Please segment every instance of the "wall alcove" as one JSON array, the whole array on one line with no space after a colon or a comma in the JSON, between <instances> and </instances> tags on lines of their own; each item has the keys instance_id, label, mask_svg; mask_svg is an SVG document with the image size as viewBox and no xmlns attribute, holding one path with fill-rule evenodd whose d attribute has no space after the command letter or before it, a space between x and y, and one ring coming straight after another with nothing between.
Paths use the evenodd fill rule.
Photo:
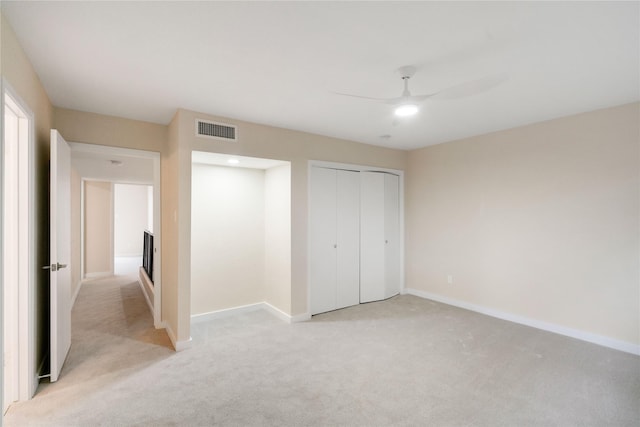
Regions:
<instances>
[{"instance_id":1,"label":"wall alcove","mask_svg":"<svg viewBox=\"0 0 640 427\"><path fill-rule=\"evenodd\" d=\"M265 302L286 313L289 309L291 288L291 167L290 162L194 151L192 155L191 264L191 316L205 317L228 309L242 307Z\"/></svg>"}]
</instances>

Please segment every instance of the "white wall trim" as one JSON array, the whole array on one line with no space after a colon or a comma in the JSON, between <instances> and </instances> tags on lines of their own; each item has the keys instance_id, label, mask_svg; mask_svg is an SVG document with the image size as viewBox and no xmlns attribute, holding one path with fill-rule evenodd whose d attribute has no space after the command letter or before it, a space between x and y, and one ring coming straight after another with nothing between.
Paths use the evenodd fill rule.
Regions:
<instances>
[{"instance_id":1,"label":"white wall trim","mask_svg":"<svg viewBox=\"0 0 640 427\"><path fill-rule=\"evenodd\" d=\"M9 96L19 109L23 119L27 119L27 144L18 146L18 167L19 215L22 220L18 223L19 247L18 261L19 265L18 304L15 319L18 325L18 340L15 354L16 360L27 361L18 365L16 375L18 386L18 400L30 400L35 392L38 383L36 367L35 304L36 271L40 272L40 266L36 266L35 223L35 117L32 111L7 80L1 77L0 123L0 138L4 148L5 140L4 124L5 104L5 96ZM1 230L4 225L4 177L0 181L0 193L2 197L0 205L0 233L4 242L6 238ZM0 340L0 354L5 355L4 340ZM4 154L0 153L0 161L3 169L5 164ZM4 284L0 278L1 293L4 294ZM3 390L0 390L0 402L4 399ZM4 329L3 318L0 322L0 330ZM0 248L0 257L4 260L4 252ZM0 303L5 304L3 294ZM0 375L4 376L4 367Z\"/></svg>"},{"instance_id":2,"label":"white wall trim","mask_svg":"<svg viewBox=\"0 0 640 427\"><path fill-rule=\"evenodd\" d=\"M191 348L192 344L192 339L190 336L188 340L178 341L177 342L176 335L170 326L167 322L162 322L161 327L165 329L176 352L179 352Z\"/></svg>"},{"instance_id":3,"label":"white wall trim","mask_svg":"<svg viewBox=\"0 0 640 427\"><path fill-rule=\"evenodd\" d=\"M203 313L191 315L191 324L202 323L210 320L224 318L244 313L256 311L263 309L263 303L257 303L224 309Z\"/></svg>"},{"instance_id":4,"label":"white wall trim","mask_svg":"<svg viewBox=\"0 0 640 427\"><path fill-rule=\"evenodd\" d=\"M80 240L80 279L85 278L85 189L85 178L80 177Z\"/></svg>"},{"instance_id":5,"label":"white wall trim","mask_svg":"<svg viewBox=\"0 0 640 427\"><path fill-rule=\"evenodd\" d=\"M286 313L276 307L272 305L267 302L263 302L263 309L270 313L276 317L288 323L292 323L292 317Z\"/></svg>"},{"instance_id":6,"label":"white wall trim","mask_svg":"<svg viewBox=\"0 0 640 427\"><path fill-rule=\"evenodd\" d=\"M309 320L311 317L309 313L292 316L267 302L258 303L228 308L200 314L191 315L191 323L193 324L200 323L216 319L229 317L240 314L262 310L266 311L281 320L288 323L295 323Z\"/></svg>"},{"instance_id":7,"label":"white wall trim","mask_svg":"<svg viewBox=\"0 0 640 427\"><path fill-rule=\"evenodd\" d=\"M110 225L109 236L110 249L109 266L111 275L114 275L115 271L115 262L114 258L115 250L115 186L113 182L110 182L110 210L109 227Z\"/></svg>"},{"instance_id":8,"label":"white wall trim","mask_svg":"<svg viewBox=\"0 0 640 427\"><path fill-rule=\"evenodd\" d=\"M423 291L410 288L405 288L402 293L416 296L454 306L497 318L524 325L588 342L632 354L640 355L640 345L635 344L591 333L570 328L556 324L541 321L485 307L459 300Z\"/></svg>"},{"instance_id":9,"label":"white wall trim","mask_svg":"<svg viewBox=\"0 0 640 427\"><path fill-rule=\"evenodd\" d=\"M311 314L309 313L304 313L302 314L301 314L290 316L290 323L295 323L307 321L311 319Z\"/></svg>"}]
</instances>

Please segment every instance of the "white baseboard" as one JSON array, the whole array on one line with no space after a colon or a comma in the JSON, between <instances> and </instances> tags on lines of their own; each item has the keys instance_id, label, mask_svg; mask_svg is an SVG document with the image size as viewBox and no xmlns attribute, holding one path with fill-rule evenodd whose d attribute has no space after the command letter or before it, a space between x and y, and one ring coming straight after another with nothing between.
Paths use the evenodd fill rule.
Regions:
<instances>
[{"instance_id":1,"label":"white baseboard","mask_svg":"<svg viewBox=\"0 0 640 427\"><path fill-rule=\"evenodd\" d=\"M294 323L307 321L311 319L311 314L309 313L304 313L302 314L301 314L290 316L290 323Z\"/></svg>"},{"instance_id":2,"label":"white baseboard","mask_svg":"<svg viewBox=\"0 0 640 427\"><path fill-rule=\"evenodd\" d=\"M262 302L263 306L262 308L276 317L283 321L288 322L286 323L291 323L291 316L274 306L266 302Z\"/></svg>"},{"instance_id":3,"label":"white baseboard","mask_svg":"<svg viewBox=\"0 0 640 427\"><path fill-rule=\"evenodd\" d=\"M163 322L163 326L165 329L169 337L176 352L179 352L187 349L191 347L192 343L191 344L192 339L190 336L188 340L178 341L174 332L170 326L167 322Z\"/></svg>"},{"instance_id":4,"label":"white baseboard","mask_svg":"<svg viewBox=\"0 0 640 427\"><path fill-rule=\"evenodd\" d=\"M71 304L72 309L74 305L78 296L82 284L82 280L80 280L77 285L76 288L76 289L72 297Z\"/></svg>"},{"instance_id":5,"label":"white baseboard","mask_svg":"<svg viewBox=\"0 0 640 427\"><path fill-rule=\"evenodd\" d=\"M207 321L259 310L264 310L278 318L288 323L294 323L309 320L311 316L308 313L292 316L267 302L258 303L235 307L204 313L192 315L191 320L192 324L203 322Z\"/></svg>"},{"instance_id":6,"label":"white baseboard","mask_svg":"<svg viewBox=\"0 0 640 427\"><path fill-rule=\"evenodd\" d=\"M295 315L290 315L284 312L283 311L267 302L263 302L263 307L264 309L280 319L288 323L295 323L309 320L311 317L310 313L306 313Z\"/></svg>"},{"instance_id":7,"label":"white baseboard","mask_svg":"<svg viewBox=\"0 0 640 427\"><path fill-rule=\"evenodd\" d=\"M404 288L402 294L408 294L435 301L465 309L501 319L566 336L632 354L640 355L640 345L618 340L611 338L566 327L559 325L500 311L428 292L409 288Z\"/></svg>"},{"instance_id":8,"label":"white baseboard","mask_svg":"<svg viewBox=\"0 0 640 427\"><path fill-rule=\"evenodd\" d=\"M244 313L255 311L263 309L263 303L256 303L252 304L218 310L210 312L192 315L191 316L191 323L198 323L205 322L210 320L217 319L239 314Z\"/></svg>"}]
</instances>

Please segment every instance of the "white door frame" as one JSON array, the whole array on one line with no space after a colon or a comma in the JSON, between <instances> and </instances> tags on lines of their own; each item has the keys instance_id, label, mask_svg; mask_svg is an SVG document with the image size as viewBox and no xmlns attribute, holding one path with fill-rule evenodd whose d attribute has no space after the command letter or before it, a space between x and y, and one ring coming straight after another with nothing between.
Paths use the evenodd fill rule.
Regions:
<instances>
[{"instance_id":1,"label":"white door frame","mask_svg":"<svg viewBox=\"0 0 640 427\"><path fill-rule=\"evenodd\" d=\"M5 141L4 126L2 130L2 150L0 150L0 161L2 168L0 191L2 195L2 208L0 214L2 221L0 232L2 239L0 262L4 263L5 245L16 252L15 267L13 275L16 281L13 294L15 304L8 303L8 313L3 310L2 329L4 337L4 324L6 320L17 326L13 337L9 337L13 342L6 344L2 338L2 358L4 366L4 350L10 348L15 350L12 355L13 361L13 377L16 382L14 395L6 397L14 401L30 399L35 392L38 382L38 376L35 365L35 315L34 292L35 268L34 215L34 179L35 175L34 162L34 148L35 122L33 114L26 104L5 79L1 79L2 96L0 111L4 122L5 108L11 108L16 114L21 122L20 141L23 135L28 143L19 144L17 155L17 179L16 194L9 195L17 205L17 233L11 236L5 236L3 231L5 219L4 214L5 197L4 188L4 170L5 162L4 153ZM4 284L3 273L0 277L3 308L4 308ZM6 266L1 266L4 273ZM1 373L4 377L4 368Z\"/></svg>"},{"instance_id":2,"label":"white door frame","mask_svg":"<svg viewBox=\"0 0 640 427\"><path fill-rule=\"evenodd\" d=\"M367 171L376 172L385 172L394 174L399 176L399 194L400 216L399 220L400 262L400 293L403 294L405 289L404 254L404 172L405 171L401 170L379 167L314 160L309 160L307 164L307 206L311 207L311 173L312 167L320 167L336 169L349 170L363 172ZM311 262L309 254L311 253L311 231L309 225L311 222L311 212L309 208L307 210L307 309L306 318L310 318L311 314L311 271L310 264Z\"/></svg>"},{"instance_id":3,"label":"white door frame","mask_svg":"<svg viewBox=\"0 0 640 427\"><path fill-rule=\"evenodd\" d=\"M116 147L82 143L70 142L72 152L84 152L101 154L107 156L123 156L150 159L153 163L153 209L154 239L154 288L153 315L155 328L164 328L161 312L162 303L161 266L162 266L161 241L161 186L160 153L151 151ZM81 206L84 206L84 187L81 190ZM81 277L84 277L84 263L82 262L82 266ZM128 184L132 182L124 181L113 181L114 182ZM82 245L84 244L84 234L81 239ZM83 257L84 251L84 247L81 251L81 257ZM83 217L84 213L81 213L81 221L84 221Z\"/></svg>"}]
</instances>

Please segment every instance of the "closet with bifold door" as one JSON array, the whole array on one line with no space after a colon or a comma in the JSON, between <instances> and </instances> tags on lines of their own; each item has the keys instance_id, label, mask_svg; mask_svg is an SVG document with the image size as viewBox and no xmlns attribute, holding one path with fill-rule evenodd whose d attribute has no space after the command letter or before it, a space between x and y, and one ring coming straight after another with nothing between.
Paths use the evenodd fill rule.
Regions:
<instances>
[{"instance_id":1,"label":"closet with bifold door","mask_svg":"<svg viewBox=\"0 0 640 427\"><path fill-rule=\"evenodd\" d=\"M401 276L400 267L401 263L400 254L400 235L399 177L393 174L377 172L361 172L360 213L361 248L360 271L360 303L370 302L389 298L399 293Z\"/></svg>"},{"instance_id":2,"label":"closet with bifold door","mask_svg":"<svg viewBox=\"0 0 640 427\"><path fill-rule=\"evenodd\" d=\"M355 171L313 167L311 173L311 198L310 205L311 213L310 236L312 244L310 249L311 289L311 312L314 314L354 305L359 303L359 268L360 244L359 217L360 213L359 196L359 173Z\"/></svg>"},{"instance_id":3,"label":"closet with bifold door","mask_svg":"<svg viewBox=\"0 0 640 427\"><path fill-rule=\"evenodd\" d=\"M387 172L352 170L327 167L312 166L310 172L310 310L312 315L362 303L385 299L399 293L401 284L399 176Z\"/></svg>"}]
</instances>

